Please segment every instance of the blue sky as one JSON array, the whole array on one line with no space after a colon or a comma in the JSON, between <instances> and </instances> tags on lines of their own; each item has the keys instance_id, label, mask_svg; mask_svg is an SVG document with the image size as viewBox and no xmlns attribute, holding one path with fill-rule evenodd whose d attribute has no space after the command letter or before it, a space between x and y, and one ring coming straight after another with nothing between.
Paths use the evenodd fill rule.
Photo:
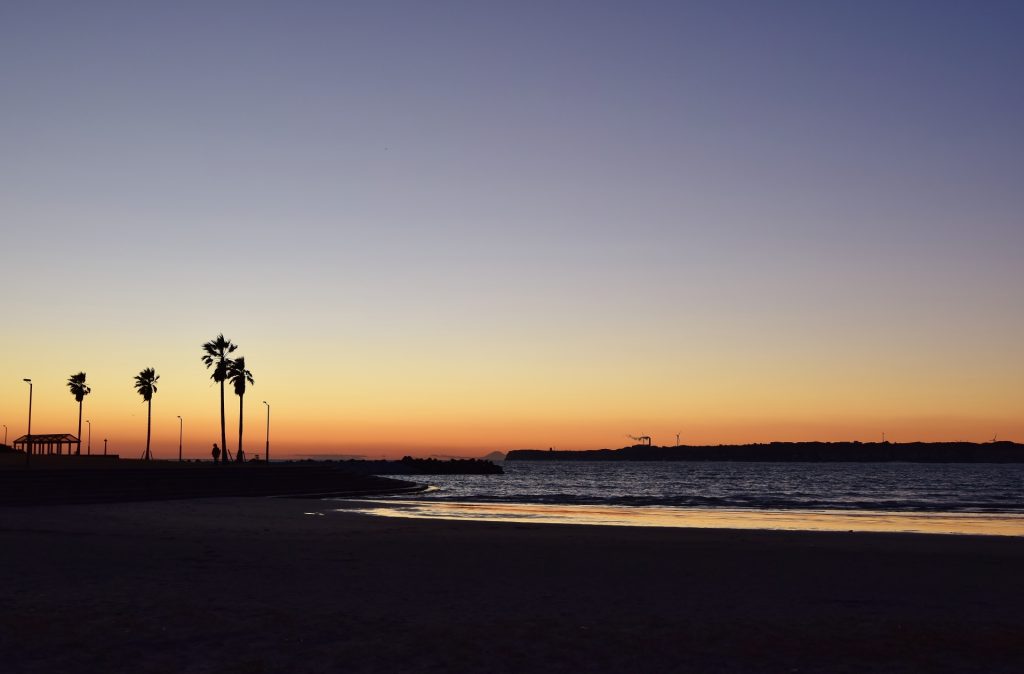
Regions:
<instances>
[{"instance_id":1,"label":"blue sky","mask_svg":"<svg viewBox=\"0 0 1024 674\"><path fill-rule=\"evenodd\" d=\"M617 425L673 428L716 417L700 439L750 437L722 429L731 408L740 426L828 419L870 389L843 374L868 371L894 398L845 416L841 429L930 415L1021 428L1020 400L1006 397L1022 373L1024 116L1024 8L1019 3L919 2L660 3L6 2L0 10L0 196L10 321L63 317L79 328L73 348L66 333L8 333L4 369L60 367L108 367L109 344L125 342L125 369L152 351L174 371L194 359L195 344L223 331L262 350L250 362L269 390L288 391L298 408L322 410L286 382L297 339L327 378L365 391L347 419L357 437L386 436L385 420L407 412L390 402L435 394L446 410L465 410L472 395L456 394L435 382L450 377L485 399L512 398L478 413L490 432L523 441L551 413L586 425L586 413L563 405L574 396L590 400L598 418L618 409ZM793 382L792 409L758 413L784 372ZM11 376L0 404L20 405L20 376ZM681 384L634 391L632 381L663 377ZM833 411L808 411L821 396L834 398ZM458 412L413 412L413 417L455 419ZM594 383L604 381L615 392L595 399ZM438 420L437 437L462 433ZM559 392L537 402L530 387ZM944 381L957 393L931 398Z\"/></svg>"}]
</instances>

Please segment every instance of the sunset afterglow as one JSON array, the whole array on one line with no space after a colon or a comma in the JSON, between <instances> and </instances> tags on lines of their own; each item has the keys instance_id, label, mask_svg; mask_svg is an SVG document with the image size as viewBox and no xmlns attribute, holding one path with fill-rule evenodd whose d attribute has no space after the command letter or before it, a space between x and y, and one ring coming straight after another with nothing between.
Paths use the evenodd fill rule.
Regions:
<instances>
[{"instance_id":1,"label":"sunset afterglow","mask_svg":"<svg viewBox=\"0 0 1024 674\"><path fill-rule=\"evenodd\" d=\"M1024 440L1024 104L1020 23L954 3L914 12L883 3L840 13L814 4L754 5L733 13L715 3L460 5L325 3L251 5L240 17L225 6L68 3L59 10L22 2L0 9L0 73L5 84L0 160L5 326L0 361L0 417L12 440L26 432L29 377L34 382L33 433L76 432L77 405L64 384L72 372L88 373L92 452L142 455L146 408L132 387L133 375L150 366L162 376L153 403L153 448L156 458L176 458L181 415L186 457L206 457L219 435L218 391L200 360L200 345L222 332L238 345L256 380L246 396L246 450L264 452L266 400L272 405L271 445L278 454L471 455L522 447L569 449L624 446L628 434L652 436L655 444L824 440ZM238 398L228 395L228 438L237 434Z\"/></svg>"}]
</instances>

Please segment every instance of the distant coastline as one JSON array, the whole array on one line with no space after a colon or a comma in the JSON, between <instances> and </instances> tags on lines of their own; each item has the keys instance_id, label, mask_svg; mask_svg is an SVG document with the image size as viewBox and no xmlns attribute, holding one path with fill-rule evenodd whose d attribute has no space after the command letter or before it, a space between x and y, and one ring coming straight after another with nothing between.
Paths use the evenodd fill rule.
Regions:
<instances>
[{"instance_id":1,"label":"distant coastline","mask_svg":"<svg viewBox=\"0 0 1024 674\"><path fill-rule=\"evenodd\" d=\"M508 451L506 461L733 461L756 462L910 462L933 463L1024 463L1024 444L1007 441L986 443L954 442L872 443L850 442L780 442L734 445L698 445L662 446L636 445L621 448L571 451L559 450L517 449Z\"/></svg>"}]
</instances>

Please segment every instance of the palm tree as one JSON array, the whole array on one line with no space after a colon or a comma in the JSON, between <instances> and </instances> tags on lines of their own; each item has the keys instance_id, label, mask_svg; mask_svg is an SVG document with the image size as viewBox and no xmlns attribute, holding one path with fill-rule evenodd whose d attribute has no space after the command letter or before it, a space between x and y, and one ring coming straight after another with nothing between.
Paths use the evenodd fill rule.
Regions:
<instances>
[{"instance_id":1,"label":"palm tree","mask_svg":"<svg viewBox=\"0 0 1024 674\"><path fill-rule=\"evenodd\" d=\"M146 448L144 457L147 461L151 459L150 449L151 427L151 418L152 396L157 390L156 382L160 379L153 368L146 368L136 375L134 386L138 392L148 404L147 417L147 431Z\"/></svg>"},{"instance_id":2,"label":"palm tree","mask_svg":"<svg viewBox=\"0 0 1024 674\"><path fill-rule=\"evenodd\" d=\"M228 380L232 383L235 392L239 397L239 433L237 451L237 456L244 456L242 440L243 434L243 404L246 384L254 384L252 373L246 369L246 365L244 357L239 358L228 361L228 368L227 372Z\"/></svg>"},{"instance_id":3,"label":"palm tree","mask_svg":"<svg viewBox=\"0 0 1024 674\"><path fill-rule=\"evenodd\" d=\"M83 401L85 396L92 392L90 387L86 385L86 373L80 372L70 376L67 382L70 391L79 405L78 426L78 430L77 437L79 441L76 454L80 454L82 414Z\"/></svg>"},{"instance_id":4,"label":"palm tree","mask_svg":"<svg viewBox=\"0 0 1024 674\"><path fill-rule=\"evenodd\" d=\"M225 400L224 383L227 378L228 365L232 360L227 356L238 348L221 333L215 339L203 344L202 348L204 352L202 359L207 368L213 367L211 378L220 385L220 411L222 448L224 461L228 459L228 448L226 442L225 409Z\"/></svg>"}]
</instances>

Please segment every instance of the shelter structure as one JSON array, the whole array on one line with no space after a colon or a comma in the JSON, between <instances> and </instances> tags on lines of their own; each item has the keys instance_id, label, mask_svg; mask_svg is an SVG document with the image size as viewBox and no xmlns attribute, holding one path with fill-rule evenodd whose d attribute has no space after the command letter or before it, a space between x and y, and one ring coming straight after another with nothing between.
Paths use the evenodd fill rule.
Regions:
<instances>
[{"instance_id":1,"label":"shelter structure","mask_svg":"<svg viewBox=\"0 0 1024 674\"><path fill-rule=\"evenodd\" d=\"M67 454L80 453L80 439L71 434L40 434L24 435L14 440L13 446L16 450L25 451L31 450L31 454L62 454L65 446L67 447ZM72 452L73 445L76 451Z\"/></svg>"}]
</instances>

